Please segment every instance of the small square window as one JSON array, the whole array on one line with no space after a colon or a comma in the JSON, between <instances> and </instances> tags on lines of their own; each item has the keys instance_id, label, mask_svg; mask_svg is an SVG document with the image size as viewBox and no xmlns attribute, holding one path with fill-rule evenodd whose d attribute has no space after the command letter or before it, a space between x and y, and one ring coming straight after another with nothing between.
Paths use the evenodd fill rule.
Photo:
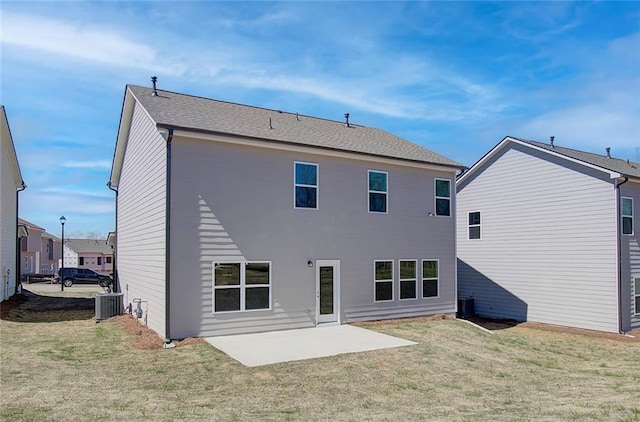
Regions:
<instances>
[{"instance_id":1,"label":"small square window","mask_svg":"<svg viewBox=\"0 0 640 422\"><path fill-rule=\"evenodd\" d=\"M468 215L468 239L481 239L481 216L480 212L470 212Z\"/></svg>"}]
</instances>

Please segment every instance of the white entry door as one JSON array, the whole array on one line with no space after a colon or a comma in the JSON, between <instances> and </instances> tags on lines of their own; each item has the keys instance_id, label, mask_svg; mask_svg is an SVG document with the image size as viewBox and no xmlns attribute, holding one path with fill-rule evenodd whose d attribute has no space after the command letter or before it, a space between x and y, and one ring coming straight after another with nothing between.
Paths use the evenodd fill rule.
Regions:
<instances>
[{"instance_id":1,"label":"white entry door","mask_svg":"<svg viewBox=\"0 0 640 422\"><path fill-rule=\"evenodd\" d=\"M316 263L316 283L317 289L316 312L318 324L324 323L339 322L339 309L340 273L340 260L318 260Z\"/></svg>"}]
</instances>

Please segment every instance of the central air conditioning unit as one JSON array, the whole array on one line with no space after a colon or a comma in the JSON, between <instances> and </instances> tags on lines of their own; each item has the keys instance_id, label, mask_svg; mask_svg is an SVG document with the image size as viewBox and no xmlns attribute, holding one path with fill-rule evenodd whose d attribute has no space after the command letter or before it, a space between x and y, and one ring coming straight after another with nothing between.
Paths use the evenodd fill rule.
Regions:
<instances>
[{"instance_id":1,"label":"central air conditioning unit","mask_svg":"<svg viewBox=\"0 0 640 422\"><path fill-rule=\"evenodd\" d=\"M96 323L117 315L122 315L123 311L123 293L98 293L95 298L95 317Z\"/></svg>"}]
</instances>

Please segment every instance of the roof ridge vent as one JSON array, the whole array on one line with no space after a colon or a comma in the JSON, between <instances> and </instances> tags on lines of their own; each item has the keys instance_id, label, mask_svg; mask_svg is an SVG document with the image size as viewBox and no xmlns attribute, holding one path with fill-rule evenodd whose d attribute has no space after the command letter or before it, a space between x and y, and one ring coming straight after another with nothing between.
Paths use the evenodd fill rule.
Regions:
<instances>
[{"instance_id":1,"label":"roof ridge vent","mask_svg":"<svg viewBox=\"0 0 640 422\"><path fill-rule=\"evenodd\" d=\"M157 87L156 88L157 79L159 79L155 76L153 76L152 75L151 80L153 84L153 90L151 94L153 96L158 96Z\"/></svg>"},{"instance_id":2,"label":"roof ridge vent","mask_svg":"<svg viewBox=\"0 0 640 422\"><path fill-rule=\"evenodd\" d=\"M611 150L610 146L609 148L608 146L606 149L607 156L608 158L612 158L610 154Z\"/></svg>"}]
</instances>

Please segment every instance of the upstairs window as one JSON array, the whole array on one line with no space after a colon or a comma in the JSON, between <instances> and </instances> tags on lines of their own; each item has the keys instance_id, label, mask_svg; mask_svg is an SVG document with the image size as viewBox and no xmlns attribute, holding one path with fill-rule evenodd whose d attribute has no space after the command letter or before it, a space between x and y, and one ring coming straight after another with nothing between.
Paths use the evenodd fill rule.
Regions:
<instances>
[{"instance_id":1,"label":"upstairs window","mask_svg":"<svg viewBox=\"0 0 640 422\"><path fill-rule=\"evenodd\" d=\"M633 235L633 198L623 197L622 200L622 234L627 235Z\"/></svg>"},{"instance_id":2,"label":"upstairs window","mask_svg":"<svg viewBox=\"0 0 640 422\"><path fill-rule=\"evenodd\" d=\"M446 179L435 179L435 200L436 216L451 216L451 181Z\"/></svg>"},{"instance_id":3,"label":"upstairs window","mask_svg":"<svg viewBox=\"0 0 640 422\"><path fill-rule=\"evenodd\" d=\"M481 214L478 210L478 212L468 212L468 239L481 239Z\"/></svg>"},{"instance_id":4,"label":"upstairs window","mask_svg":"<svg viewBox=\"0 0 640 422\"><path fill-rule=\"evenodd\" d=\"M295 162L294 165L294 207L301 209L318 209L318 164L311 163Z\"/></svg>"},{"instance_id":5,"label":"upstairs window","mask_svg":"<svg viewBox=\"0 0 640 422\"><path fill-rule=\"evenodd\" d=\"M388 177L388 173L386 172L368 170L368 190L369 212L382 213L387 213Z\"/></svg>"}]
</instances>

